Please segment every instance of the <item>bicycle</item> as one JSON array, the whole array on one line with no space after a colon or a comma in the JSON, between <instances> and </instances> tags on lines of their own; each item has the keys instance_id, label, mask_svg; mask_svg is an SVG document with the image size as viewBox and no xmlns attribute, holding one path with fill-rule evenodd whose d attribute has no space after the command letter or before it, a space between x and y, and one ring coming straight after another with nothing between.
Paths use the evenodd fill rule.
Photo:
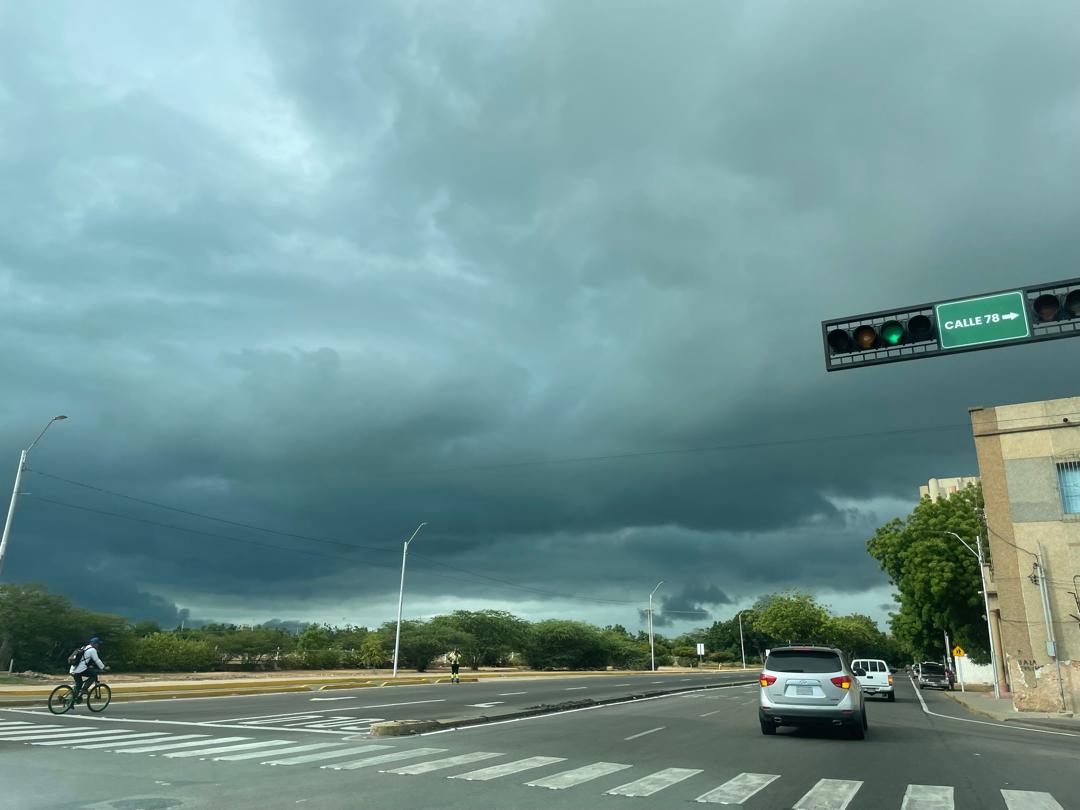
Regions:
<instances>
[{"instance_id":1,"label":"bicycle","mask_svg":"<svg viewBox=\"0 0 1080 810\"><path fill-rule=\"evenodd\" d=\"M76 704L75 688L68 684L62 684L54 688L48 699L48 707L51 713L61 715L73 709ZM106 684L99 681L84 692L87 707L91 712L99 713L105 709L111 701L111 688Z\"/></svg>"}]
</instances>

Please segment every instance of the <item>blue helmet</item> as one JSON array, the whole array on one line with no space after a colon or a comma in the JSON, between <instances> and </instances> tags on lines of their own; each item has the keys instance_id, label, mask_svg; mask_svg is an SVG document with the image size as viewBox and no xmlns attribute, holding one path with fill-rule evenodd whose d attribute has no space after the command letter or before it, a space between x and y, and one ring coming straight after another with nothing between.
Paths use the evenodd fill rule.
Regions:
<instances>
[{"instance_id":1,"label":"blue helmet","mask_svg":"<svg viewBox=\"0 0 1080 810\"><path fill-rule=\"evenodd\" d=\"M99 637L95 636L89 640L89 643L93 645L101 643L101 639Z\"/></svg>"}]
</instances>

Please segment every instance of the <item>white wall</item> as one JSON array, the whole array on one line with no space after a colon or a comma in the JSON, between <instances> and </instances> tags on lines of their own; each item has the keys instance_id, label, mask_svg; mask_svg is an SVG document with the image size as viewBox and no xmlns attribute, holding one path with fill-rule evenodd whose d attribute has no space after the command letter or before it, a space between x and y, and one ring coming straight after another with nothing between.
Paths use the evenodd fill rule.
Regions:
<instances>
[{"instance_id":1,"label":"white wall","mask_svg":"<svg viewBox=\"0 0 1080 810\"><path fill-rule=\"evenodd\" d=\"M955 658L958 678L966 684L980 684L993 685L993 669L989 664L983 665L973 664L968 657Z\"/></svg>"}]
</instances>

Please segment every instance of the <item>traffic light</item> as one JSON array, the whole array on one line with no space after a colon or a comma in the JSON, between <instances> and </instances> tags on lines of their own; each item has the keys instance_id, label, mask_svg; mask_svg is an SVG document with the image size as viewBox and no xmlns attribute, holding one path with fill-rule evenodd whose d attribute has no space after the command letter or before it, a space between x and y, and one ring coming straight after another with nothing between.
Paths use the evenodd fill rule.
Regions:
<instances>
[{"instance_id":1,"label":"traffic light","mask_svg":"<svg viewBox=\"0 0 1080 810\"><path fill-rule=\"evenodd\" d=\"M1080 278L1006 291L825 321L822 326L827 371L894 362L944 354L1080 335Z\"/></svg>"}]
</instances>

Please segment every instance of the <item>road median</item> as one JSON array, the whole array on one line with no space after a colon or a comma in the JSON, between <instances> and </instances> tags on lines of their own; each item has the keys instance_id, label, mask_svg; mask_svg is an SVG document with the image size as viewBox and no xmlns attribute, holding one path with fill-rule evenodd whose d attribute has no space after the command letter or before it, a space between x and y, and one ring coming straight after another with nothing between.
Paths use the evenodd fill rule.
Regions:
<instances>
[{"instance_id":1,"label":"road median","mask_svg":"<svg viewBox=\"0 0 1080 810\"><path fill-rule=\"evenodd\" d=\"M398 720L372 724L371 730L373 737L401 737L519 719L623 703L707 689L717 689L756 684L754 679L723 684L709 684L701 686L684 686L652 690L603 699L581 699L553 704L541 704L523 709L491 714L458 716L431 720Z\"/></svg>"}]
</instances>

